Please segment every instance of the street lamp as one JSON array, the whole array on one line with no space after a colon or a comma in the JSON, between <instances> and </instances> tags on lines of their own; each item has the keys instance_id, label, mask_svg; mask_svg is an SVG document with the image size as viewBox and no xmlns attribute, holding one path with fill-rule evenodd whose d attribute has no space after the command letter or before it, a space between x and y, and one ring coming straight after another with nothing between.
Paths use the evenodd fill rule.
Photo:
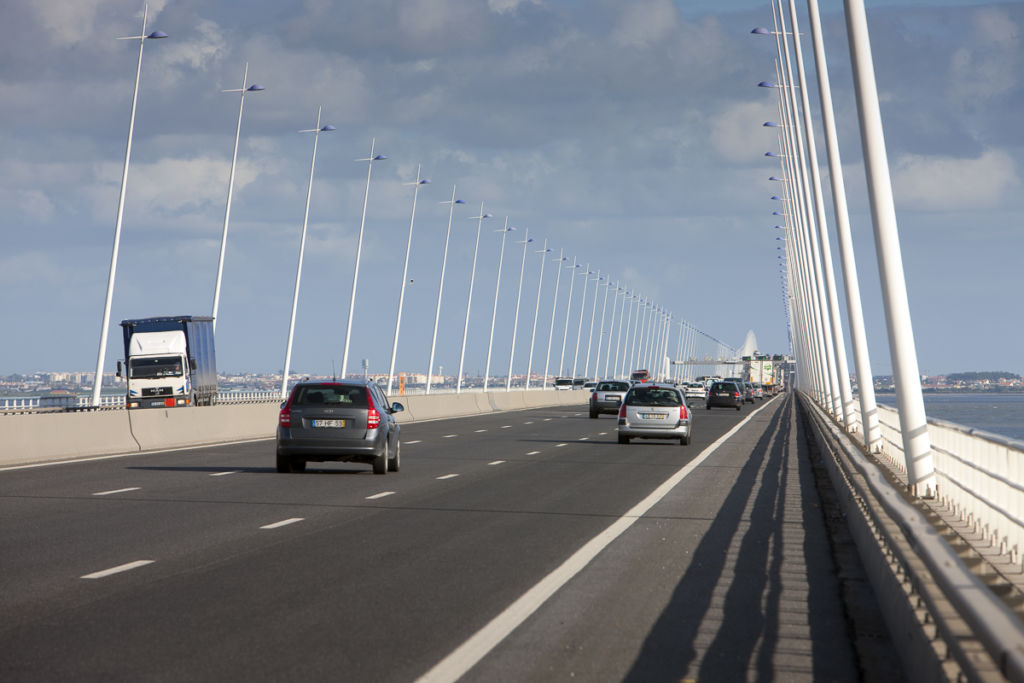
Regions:
<instances>
[{"instance_id":1,"label":"street lamp","mask_svg":"<svg viewBox=\"0 0 1024 683\"><path fill-rule=\"evenodd\" d=\"M562 265L568 258L563 255L565 250L560 248L560 258L553 260L559 264L556 268L556 279L552 307L551 319L549 327L549 333L545 363L544 377L542 381L542 388L546 387L546 382L548 375L549 364L552 340L553 336L555 315L557 306L557 301L560 276Z\"/></svg>"},{"instance_id":2,"label":"street lamp","mask_svg":"<svg viewBox=\"0 0 1024 683\"><path fill-rule=\"evenodd\" d=\"M583 294L581 301L581 306L574 357L572 376L574 379L577 375L577 368L579 351L579 347L581 339L582 324L585 313L585 307L587 290L587 286L589 282L589 275L594 274L589 269L589 262L584 268L583 276L584 282L582 286Z\"/></svg>"},{"instance_id":3,"label":"street lamp","mask_svg":"<svg viewBox=\"0 0 1024 683\"><path fill-rule=\"evenodd\" d=\"M316 127L312 129L301 130L300 133L314 133L314 141L304 214L303 224L301 234L296 277L293 294L293 300L286 349L286 356L284 365L281 392L282 401L286 398L294 331L304 252L306 238L312 185L317 149L319 132L329 132L337 129L332 125L320 126L322 106L318 110Z\"/></svg>"},{"instance_id":4,"label":"street lamp","mask_svg":"<svg viewBox=\"0 0 1024 683\"><path fill-rule=\"evenodd\" d=\"M547 239L545 239L543 249L537 251L541 256L541 263L539 271L537 294L535 308L535 314L532 327L530 350L528 360L528 366L526 376L526 383L525 387L528 391L532 368L532 361L539 310L539 305L541 298L543 279L544 266L547 258L546 254L551 253L551 249L547 247Z\"/></svg>"},{"instance_id":5,"label":"street lamp","mask_svg":"<svg viewBox=\"0 0 1024 683\"><path fill-rule=\"evenodd\" d=\"M420 186L431 182L427 179L420 178L421 166L418 164L416 181L404 185L412 185L414 189L411 218L404 264L402 278L393 345L388 377L387 394L391 395L401 319L408 274L408 266L411 247L411 243L418 193Z\"/></svg>"},{"instance_id":6,"label":"street lamp","mask_svg":"<svg viewBox=\"0 0 1024 683\"><path fill-rule=\"evenodd\" d=\"M228 190L217 274L212 312L213 323L212 324L214 332L216 331L223 266L225 258L227 236L235 175L240 134L240 130L245 94L254 93L265 90L264 86L255 84L246 88L248 63L246 63L243 75L242 87L238 89L223 90L222 92L231 93L235 92L240 93L240 103L233 152L232 163L230 168Z\"/></svg>"},{"instance_id":7,"label":"street lamp","mask_svg":"<svg viewBox=\"0 0 1024 683\"><path fill-rule=\"evenodd\" d=\"M139 40L139 53L137 71L132 100L130 119L122 178L117 211L114 238L102 319L97 362L92 399L92 405L96 407L100 405L103 371L108 334L108 330L121 232L132 143L136 108L140 80L144 44L145 40L166 38L168 34L158 31L146 34L146 24L148 17L148 4L145 9L141 32L140 36L121 37L117 40Z\"/></svg>"},{"instance_id":8,"label":"street lamp","mask_svg":"<svg viewBox=\"0 0 1024 683\"><path fill-rule=\"evenodd\" d=\"M609 377L608 368L611 356L612 340L614 335L616 315L619 294L622 290L618 283L614 283L615 287L615 292L613 297L611 317L608 330L608 341L605 353L606 357L604 366L603 377ZM609 287L613 284L610 282Z\"/></svg>"},{"instance_id":9,"label":"street lamp","mask_svg":"<svg viewBox=\"0 0 1024 683\"><path fill-rule=\"evenodd\" d=\"M464 363L464 358L468 333L469 318L474 285L475 277L475 268L477 259L482 220L493 216L491 214L483 212L484 203L481 202L480 215L470 218L478 220L473 260L471 270L471 277L467 302L464 330L457 381L456 393L461 393Z\"/></svg>"},{"instance_id":10,"label":"street lamp","mask_svg":"<svg viewBox=\"0 0 1024 683\"><path fill-rule=\"evenodd\" d=\"M510 391L512 371L516 341L519 312L525 266L527 246L534 240L528 237L528 228L524 234L523 247L523 251L520 276L515 309L513 329L511 344L509 365L506 383L506 391Z\"/></svg>"},{"instance_id":11,"label":"street lamp","mask_svg":"<svg viewBox=\"0 0 1024 683\"><path fill-rule=\"evenodd\" d=\"M360 228L357 243L353 280L345 339L341 373L342 380L346 377L351 331L355 304L362 244L368 200L368 195L373 162L387 159L387 155L379 154L374 155L374 148L375 138L372 138L370 150L368 158L354 160L358 162L368 162L368 170Z\"/></svg>"},{"instance_id":12,"label":"street lamp","mask_svg":"<svg viewBox=\"0 0 1024 683\"><path fill-rule=\"evenodd\" d=\"M597 369L600 363L600 353L602 344L603 334L604 319L607 303L608 293L611 283L606 281L605 285L606 289L602 305L602 316L599 328L599 343L595 354L594 379L599 379L595 376L598 375ZM597 297L597 293L601 281L607 279L599 275L601 274L598 270L598 278L595 286L594 307L592 314L590 337L588 344L588 351L585 372L589 377L589 362L592 345L593 326L595 321Z\"/></svg>"},{"instance_id":13,"label":"street lamp","mask_svg":"<svg viewBox=\"0 0 1024 683\"><path fill-rule=\"evenodd\" d=\"M576 263L576 258L574 255L573 264L568 268L572 271L570 274L570 283L565 322L563 330L563 337L561 350L558 376L562 376L565 349L567 338L568 326L571 308L573 287L575 278L575 270L581 266Z\"/></svg>"},{"instance_id":14,"label":"street lamp","mask_svg":"<svg viewBox=\"0 0 1024 683\"><path fill-rule=\"evenodd\" d=\"M453 184L452 196L450 200L441 202L443 204L449 204L450 209L448 225L446 230L440 276L438 294L432 338L428 363L428 367L426 389L426 393L430 394L433 364L435 355L436 340L439 322L439 318L443 289L449 241L454 210L454 206L458 204L466 204L462 199L456 199L456 186Z\"/></svg>"},{"instance_id":15,"label":"street lamp","mask_svg":"<svg viewBox=\"0 0 1024 683\"><path fill-rule=\"evenodd\" d=\"M495 325L501 274L503 259L503 254L507 233L517 229L508 225L509 217L506 215L504 228L496 232L501 232L501 239L499 253L499 258L496 277L496 282L491 325L485 367L485 373L483 387L483 392L487 391L489 379L489 369L492 351L494 328Z\"/></svg>"}]
</instances>

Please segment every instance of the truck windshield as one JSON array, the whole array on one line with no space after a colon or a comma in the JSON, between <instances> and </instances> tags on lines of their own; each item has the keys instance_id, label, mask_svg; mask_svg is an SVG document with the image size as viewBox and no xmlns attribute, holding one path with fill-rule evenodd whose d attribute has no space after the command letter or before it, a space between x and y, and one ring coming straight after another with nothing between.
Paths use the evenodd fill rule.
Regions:
<instances>
[{"instance_id":1,"label":"truck windshield","mask_svg":"<svg viewBox=\"0 0 1024 683\"><path fill-rule=\"evenodd\" d=\"M132 358L129 362L129 377L135 379L174 377L179 377L183 376L181 357L173 356L141 358Z\"/></svg>"}]
</instances>

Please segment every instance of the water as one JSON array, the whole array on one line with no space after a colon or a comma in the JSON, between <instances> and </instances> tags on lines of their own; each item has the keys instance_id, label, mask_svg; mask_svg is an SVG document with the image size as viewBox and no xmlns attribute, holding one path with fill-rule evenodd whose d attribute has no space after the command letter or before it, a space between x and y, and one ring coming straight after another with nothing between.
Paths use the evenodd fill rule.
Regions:
<instances>
[{"instance_id":1,"label":"water","mask_svg":"<svg viewBox=\"0 0 1024 683\"><path fill-rule=\"evenodd\" d=\"M1024 394L994 393L950 394L936 394L924 393L925 412L929 418L935 418L1015 439L1024 441ZM892 394L877 394L877 402L896 408L896 396Z\"/></svg>"}]
</instances>

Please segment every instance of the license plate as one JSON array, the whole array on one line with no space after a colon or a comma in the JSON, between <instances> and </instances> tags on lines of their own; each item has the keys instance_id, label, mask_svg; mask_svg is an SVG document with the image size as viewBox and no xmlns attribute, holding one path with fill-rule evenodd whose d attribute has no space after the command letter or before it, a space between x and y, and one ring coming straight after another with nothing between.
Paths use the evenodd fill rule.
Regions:
<instances>
[{"instance_id":1,"label":"license plate","mask_svg":"<svg viewBox=\"0 0 1024 683\"><path fill-rule=\"evenodd\" d=\"M641 419L664 419L666 415L660 413L656 414L646 413L648 414L641 414Z\"/></svg>"},{"instance_id":2,"label":"license plate","mask_svg":"<svg viewBox=\"0 0 1024 683\"><path fill-rule=\"evenodd\" d=\"M317 428L341 428L345 427L345 420L331 419L319 419L311 421L312 427Z\"/></svg>"},{"instance_id":3,"label":"license plate","mask_svg":"<svg viewBox=\"0 0 1024 683\"><path fill-rule=\"evenodd\" d=\"M621 402L621 397L619 396L608 396L607 399L614 402L619 403Z\"/></svg>"}]
</instances>

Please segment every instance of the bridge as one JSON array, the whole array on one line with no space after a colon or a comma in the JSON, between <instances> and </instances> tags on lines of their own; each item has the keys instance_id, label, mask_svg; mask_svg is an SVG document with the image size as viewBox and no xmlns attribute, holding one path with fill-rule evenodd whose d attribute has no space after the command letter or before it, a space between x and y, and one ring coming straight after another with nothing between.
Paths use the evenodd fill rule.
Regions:
<instances>
[{"instance_id":1,"label":"bridge","mask_svg":"<svg viewBox=\"0 0 1024 683\"><path fill-rule=\"evenodd\" d=\"M925 417L884 153L860 2L847 2L859 108L899 410L874 403L823 55L815 55L847 312L841 316L806 87L793 4L759 35L775 36L779 61L779 95L779 147L786 312L796 370L788 390L732 412L691 405L695 428L690 445L617 444L615 417L588 418L585 392L552 392L545 366L540 387L512 387L515 333L506 376L490 374L493 316L482 391L459 391L403 397L401 472L382 477L344 464L321 465L302 475L278 475L273 464L277 396L198 408L128 411L98 400L105 358L102 340L92 404L65 411L20 404L0 417L0 555L4 590L0 592L0 676L4 680L143 679L581 680L1024 680L1024 495L1019 464L1024 444ZM731 348L651 300L616 286L611 319L584 348L583 376L622 377L639 364L658 369L662 381L683 381L702 365L732 366ZM576 377L585 313L580 305L572 372ZM571 297L569 289L558 374L563 374ZM821 38L813 0L810 31L817 52ZM590 328L595 329L598 274L591 301ZM846 334L854 354L852 372L846 360Z\"/></svg>"}]
</instances>

